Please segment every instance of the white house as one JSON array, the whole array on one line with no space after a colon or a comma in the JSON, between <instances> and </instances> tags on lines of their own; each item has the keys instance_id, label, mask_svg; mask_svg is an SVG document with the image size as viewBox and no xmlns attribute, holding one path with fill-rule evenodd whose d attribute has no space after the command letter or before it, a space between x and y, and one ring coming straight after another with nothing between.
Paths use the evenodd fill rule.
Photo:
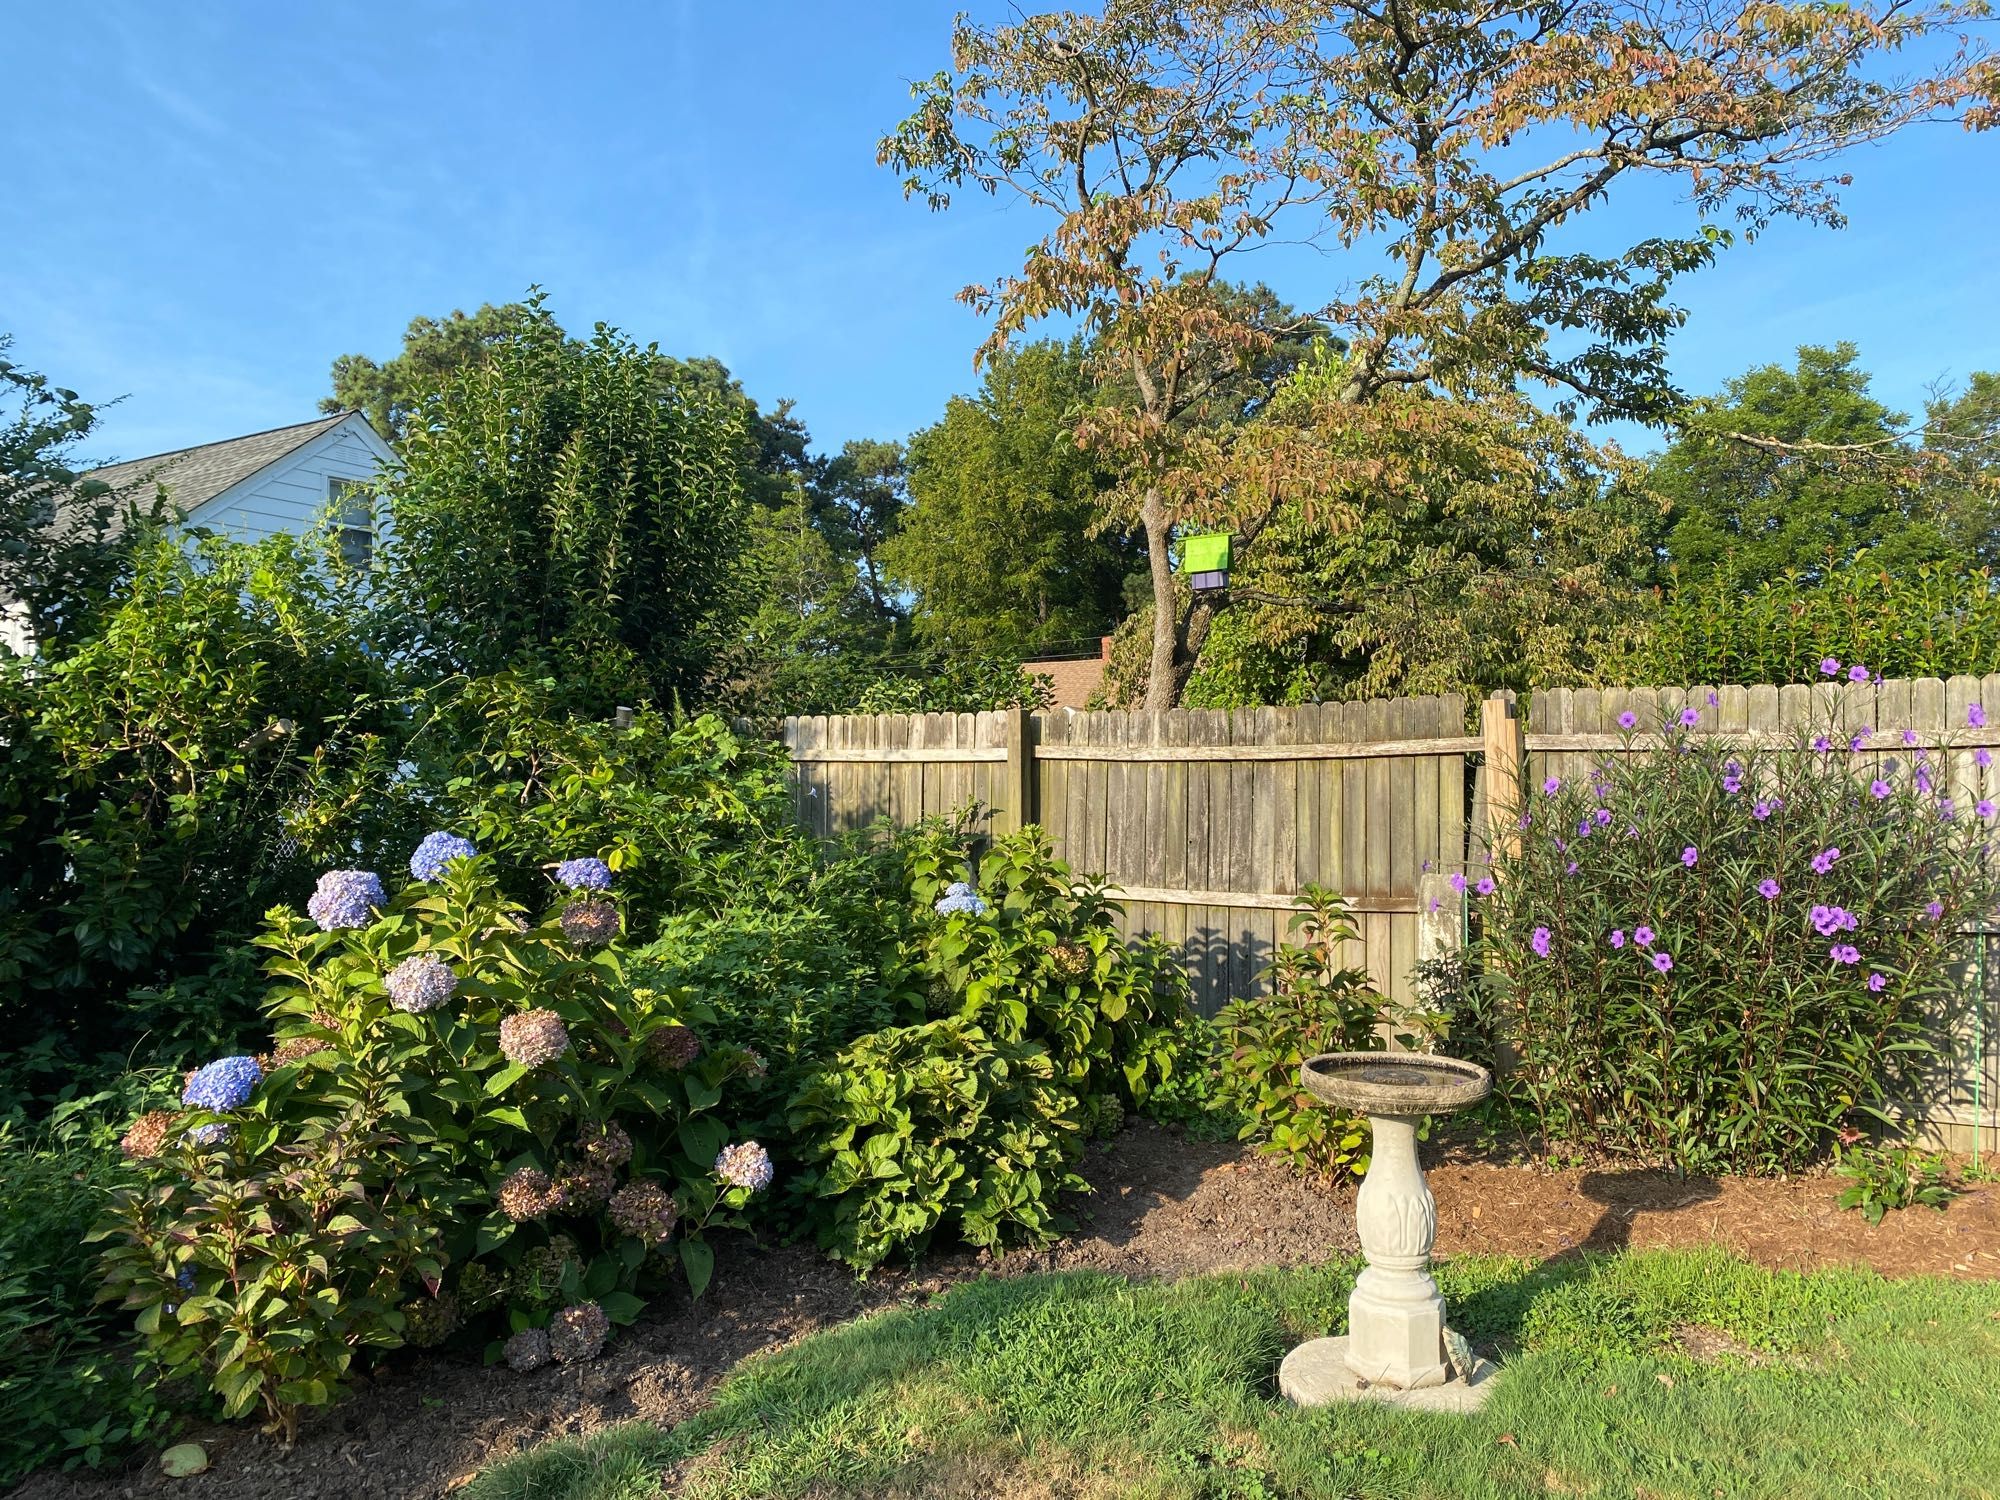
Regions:
<instances>
[{"instance_id":1,"label":"white house","mask_svg":"<svg viewBox=\"0 0 2000 1500\"><path fill-rule=\"evenodd\" d=\"M341 549L351 563L365 565L376 543L365 501L343 507L344 497L365 487L393 457L392 451L359 411L346 411L306 422L107 466L88 475L145 506L158 486L189 524L244 542L281 532L301 533L316 526L330 511L341 521ZM17 607L0 608L0 643L24 654L33 644Z\"/></svg>"}]
</instances>

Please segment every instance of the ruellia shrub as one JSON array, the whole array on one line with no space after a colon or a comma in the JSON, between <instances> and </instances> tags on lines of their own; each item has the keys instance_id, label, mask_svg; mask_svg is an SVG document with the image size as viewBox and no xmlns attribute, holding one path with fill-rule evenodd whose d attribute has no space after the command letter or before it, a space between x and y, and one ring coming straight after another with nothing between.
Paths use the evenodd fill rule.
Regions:
<instances>
[{"instance_id":1,"label":"ruellia shrub","mask_svg":"<svg viewBox=\"0 0 2000 1500\"><path fill-rule=\"evenodd\" d=\"M1527 787L1518 852L1503 854L1469 889L1499 1024L1516 1057L1508 1085L1552 1139L1692 1169L1791 1170L1819 1159L1852 1116L1878 1114L1890 1091L1924 1064L1926 1021L1954 1005L1956 929L1992 911L1997 891L1989 857L1996 808L1966 777L1990 764L1990 752L1953 752L1953 766L1894 725L1813 726L1779 747L1698 732L1705 709L1693 703L1641 744L1633 714L1620 720L1632 742L1587 777Z\"/></svg>"},{"instance_id":2,"label":"ruellia shrub","mask_svg":"<svg viewBox=\"0 0 2000 1500\"><path fill-rule=\"evenodd\" d=\"M803 1184L818 1206L818 1241L831 1255L865 1272L894 1253L920 1254L942 1225L977 1247L1047 1242L1063 1227L1054 1204L1059 1193L1086 1186L1070 1168L1083 1140L1078 1099L1043 1046L998 1040L967 1019L951 1017L914 1026L877 1031L858 1040L805 1082L793 1103L790 1117L804 1164Z\"/></svg>"},{"instance_id":3,"label":"ruellia shrub","mask_svg":"<svg viewBox=\"0 0 2000 1500\"><path fill-rule=\"evenodd\" d=\"M1330 1108L1305 1091L1300 1082L1302 1062L1324 1052L1367 1050L1376 1047L1375 1026L1388 1018L1385 999L1370 986L1365 972L1339 963L1341 945L1358 937L1338 894L1314 885L1302 893L1303 908L1291 918L1288 940L1277 947L1269 973L1271 988L1266 996L1230 1002L1215 1018L1221 1102L1244 1117L1240 1138L1255 1141L1259 1150L1286 1158L1300 1171L1327 1179L1364 1173L1368 1162L1366 1121Z\"/></svg>"},{"instance_id":4,"label":"ruellia shrub","mask_svg":"<svg viewBox=\"0 0 2000 1500\"><path fill-rule=\"evenodd\" d=\"M330 1401L363 1350L491 1337L490 1354L518 1367L591 1357L612 1325L631 1320L648 1292L681 1277L699 1294L713 1270L706 1230L729 1221L770 1181L771 1162L755 1141L735 1141L719 1110L727 1086L758 1065L745 1051L704 1044L704 1014L685 995L632 987L623 970L620 903L609 866L592 855L549 863L547 910L538 922L500 892L491 864L455 834L432 833L410 857L411 880L392 898L373 871L337 870L321 876L305 917L280 907L260 940L275 984L265 1004L275 1033L267 1053L220 1058L187 1075L179 1109L148 1111L123 1141L142 1181L117 1193L106 1229L109 1287L135 1314L151 1355L167 1373L205 1382L231 1417L260 1408L276 1429L294 1431L299 1408Z\"/></svg>"}]
</instances>

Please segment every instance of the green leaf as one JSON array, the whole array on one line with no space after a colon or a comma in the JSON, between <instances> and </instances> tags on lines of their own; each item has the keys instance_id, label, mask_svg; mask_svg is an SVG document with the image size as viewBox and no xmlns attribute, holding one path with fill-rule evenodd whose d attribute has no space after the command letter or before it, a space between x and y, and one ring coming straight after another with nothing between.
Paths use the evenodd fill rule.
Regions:
<instances>
[{"instance_id":1,"label":"green leaf","mask_svg":"<svg viewBox=\"0 0 2000 1500\"><path fill-rule=\"evenodd\" d=\"M683 1238L679 1245L679 1254L693 1296L698 1298L704 1293L712 1278L714 1266L714 1254L712 1249L701 1239Z\"/></svg>"}]
</instances>

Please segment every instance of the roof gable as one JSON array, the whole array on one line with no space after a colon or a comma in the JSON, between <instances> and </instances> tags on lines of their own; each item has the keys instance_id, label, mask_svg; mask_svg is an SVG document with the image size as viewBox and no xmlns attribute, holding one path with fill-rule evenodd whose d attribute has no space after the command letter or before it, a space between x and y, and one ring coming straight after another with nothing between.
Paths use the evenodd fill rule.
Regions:
<instances>
[{"instance_id":1,"label":"roof gable","mask_svg":"<svg viewBox=\"0 0 2000 1500\"><path fill-rule=\"evenodd\" d=\"M352 417L353 412L341 412L306 422L111 465L91 472L87 478L105 483L118 492L140 485L149 490L156 485L166 488L173 505L187 514Z\"/></svg>"}]
</instances>

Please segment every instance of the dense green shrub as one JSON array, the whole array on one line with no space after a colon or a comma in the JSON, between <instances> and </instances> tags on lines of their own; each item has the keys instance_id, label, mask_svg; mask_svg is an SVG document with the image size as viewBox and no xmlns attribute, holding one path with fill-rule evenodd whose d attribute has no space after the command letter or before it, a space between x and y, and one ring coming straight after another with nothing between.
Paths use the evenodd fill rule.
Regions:
<instances>
[{"instance_id":1,"label":"dense green shrub","mask_svg":"<svg viewBox=\"0 0 2000 1500\"><path fill-rule=\"evenodd\" d=\"M1664 728L1656 752L1616 755L1592 777L1533 791L1519 848L1473 885L1483 956L1518 1063L1510 1082L1550 1138L1698 1169L1795 1169L1820 1158L1850 1115L1875 1112L1901 1072L1913 1073L1926 1052L1926 1012L1948 1013L1957 989L1952 967L1956 928L1993 910L1997 887L1986 856L1995 808L1924 751L1896 751L1896 725L1828 727L1779 749L1689 732L1705 710L1696 704Z\"/></svg>"},{"instance_id":2,"label":"dense green shrub","mask_svg":"<svg viewBox=\"0 0 2000 1500\"><path fill-rule=\"evenodd\" d=\"M133 1175L116 1148L117 1128L104 1112L118 1101L100 1095L69 1099L32 1127L18 1117L0 1120L0 1350L0 1485L9 1485L42 1463L93 1464L163 1430L171 1415L146 1366L133 1358L122 1319L98 1302L100 1278L96 1256L79 1254L79 1247L115 1191ZM140 1098L166 1097L162 1080L134 1076L132 1092Z\"/></svg>"},{"instance_id":3,"label":"dense green shrub","mask_svg":"<svg viewBox=\"0 0 2000 1500\"><path fill-rule=\"evenodd\" d=\"M1368 1050L1376 1046L1375 1027L1386 1018L1386 1001L1369 985L1366 973L1339 963L1340 946L1358 936L1338 894L1310 885L1301 895L1306 907L1291 918L1289 940L1278 946L1270 969L1271 993L1230 1003L1216 1017L1221 1098L1244 1117L1239 1137L1257 1142L1260 1150L1286 1158L1299 1170L1329 1179L1366 1172L1368 1136L1364 1119L1331 1109L1306 1092L1300 1081L1301 1065L1309 1057L1326 1052Z\"/></svg>"},{"instance_id":4,"label":"dense green shrub","mask_svg":"<svg viewBox=\"0 0 2000 1500\"><path fill-rule=\"evenodd\" d=\"M1058 859L1038 827L994 839L978 865L976 882L966 881L966 850L950 829L934 826L930 836L915 839L910 860L910 890L921 925L917 934L930 1015L954 1015L978 1025L999 1041L1039 1043L1051 1054L1061 1080L1078 1094L1090 1119L1145 1102L1151 1090L1173 1073L1189 1002L1185 974L1157 939L1125 943L1116 926L1117 909L1100 881L1078 878Z\"/></svg>"},{"instance_id":5,"label":"dense green shrub","mask_svg":"<svg viewBox=\"0 0 2000 1500\"><path fill-rule=\"evenodd\" d=\"M770 1171L755 1144L733 1147L717 1110L724 1086L755 1060L700 1043L701 1014L686 997L635 989L624 978L607 867L589 859L557 871L572 890L531 926L462 842L433 834L411 859L415 880L391 900L368 872L329 872L310 903L314 923L281 909L260 942L272 955L274 1044L266 1057L223 1059L190 1076L180 1113L148 1112L125 1136L146 1177L116 1197L109 1276L163 1369L211 1385L232 1417L258 1407L289 1432L301 1407L330 1401L358 1351L448 1338L459 1324L502 1323L511 1364L587 1356L610 1323L630 1321L673 1255L698 1293L713 1265L703 1227L730 1220Z\"/></svg>"},{"instance_id":6,"label":"dense green shrub","mask_svg":"<svg viewBox=\"0 0 2000 1500\"><path fill-rule=\"evenodd\" d=\"M269 905L306 894L313 869L367 833L363 789L378 787L392 769L396 720L385 670L358 639L351 582L321 566L292 538L272 538L251 547L198 535L180 543L157 537L134 551L131 577L109 605L96 635L52 644L42 657L0 660L0 833L9 853L0 877L0 1015L11 1038L60 1034L86 1052L127 1050L134 1035L122 1012L129 991L189 981L246 938ZM204 991L226 1006L230 990Z\"/></svg>"},{"instance_id":7,"label":"dense green shrub","mask_svg":"<svg viewBox=\"0 0 2000 1500\"><path fill-rule=\"evenodd\" d=\"M818 1242L834 1256L865 1271L897 1251L920 1254L944 1224L974 1246L999 1248L1008 1237L1036 1244L1052 1238L1062 1225L1053 1205L1057 1194L1085 1186L1069 1167L1083 1138L1076 1095L1059 1080L1059 1069L1044 1048L997 1040L966 1019L953 1017L864 1036L804 1083L791 1108L791 1122L807 1169L803 1186L820 1200Z\"/></svg>"},{"instance_id":8,"label":"dense green shrub","mask_svg":"<svg viewBox=\"0 0 2000 1500\"><path fill-rule=\"evenodd\" d=\"M1692 581L1671 580L1653 613L1649 636L1633 666L1635 682L1744 684L1818 681L1816 664L1825 653L1861 658L1886 677L1983 675L2000 669L2000 597L1988 572L1930 565L1891 569L1864 557L1811 575L1795 571L1746 592L1731 583L1724 570L1713 570Z\"/></svg>"},{"instance_id":9,"label":"dense green shrub","mask_svg":"<svg viewBox=\"0 0 2000 1500\"><path fill-rule=\"evenodd\" d=\"M772 743L742 739L718 718L706 715L670 719L653 711L636 711L629 725L571 714L556 682L505 674L448 683L421 696L408 751L409 777L397 788L407 809L399 826L422 827L444 822L463 829L495 860L497 876L513 898L538 905L548 887L540 866L563 857L600 856L616 871L634 934L643 940L671 910L719 910L744 890L774 890L813 870L817 854L796 829L782 751Z\"/></svg>"}]
</instances>

